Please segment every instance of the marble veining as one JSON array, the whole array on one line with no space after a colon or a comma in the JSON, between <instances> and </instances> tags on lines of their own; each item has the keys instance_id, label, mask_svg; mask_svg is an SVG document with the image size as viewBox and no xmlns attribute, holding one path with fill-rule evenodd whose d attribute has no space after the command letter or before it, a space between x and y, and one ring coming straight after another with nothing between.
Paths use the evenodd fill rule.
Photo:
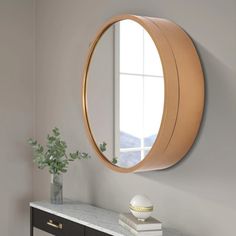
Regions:
<instances>
[{"instance_id":1,"label":"marble veining","mask_svg":"<svg viewBox=\"0 0 236 236\"><path fill-rule=\"evenodd\" d=\"M52 204L46 201L35 202L31 202L30 205L32 207L58 216L69 220L86 226L105 233L115 236L131 236L133 235L121 227L118 222L119 213L109 210L102 209L88 204L66 200L63 204L60 205ZM163 236L181 236L179 233L178 235L169 229L163 229Z\"/></svg>"}]
</instances>

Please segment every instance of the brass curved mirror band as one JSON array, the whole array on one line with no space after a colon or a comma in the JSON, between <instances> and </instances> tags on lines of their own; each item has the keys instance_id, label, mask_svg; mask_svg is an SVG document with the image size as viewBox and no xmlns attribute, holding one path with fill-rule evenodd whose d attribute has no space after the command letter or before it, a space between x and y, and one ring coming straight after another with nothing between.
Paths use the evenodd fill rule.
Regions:
<instances>
[{"instance_id":1,"label":"brass curved mirror band","mask_svg":"<svg viewBox=\"0 0 236 236\"><path fill-rule=\"evenodd\" d=\"M90 46L83 73L82 100L84 119L89 138L97 154L106 166L116 171L126 173L130 172L163 169L167 168L175 164L182 159L193 143L197 134L200 125L204 104L204 79L199 59L193 43L186 33L177 25L169 21L164 19L145 17L130 15L121 15L113 18L106 23L98 32L94 40ZM88 73L91 60L95 48L101 37L112 24L125 19L129 19L135 21L145 28L153 40L159 52L163 68L164 73L165 95L164 108L161 125L160 129L155 142L149 153L141 162L134 166L129 168L122 168L112 164L107 159L101 152L96 143L88 120L87 87Z\"/></svg>"},{"instance_id":2,"label":"brass curved mirror band","mask_svg":"<svg viewBox=\"0 0 236 236\"><path fill-rule=\"evenodd\" d=\"M155 163L164 168L170 167L179 161L188 151L191 147L195 139L199 129L202 117L204 106L204 78L199 58L193 43L189 37L180 27L173 23L164 19L151 18L155 23L164 33L168 39L174 54L176 61L178 72L180 94L178 114L174 131L170 142L163 156Z\"/></svg>"}]
</instances>

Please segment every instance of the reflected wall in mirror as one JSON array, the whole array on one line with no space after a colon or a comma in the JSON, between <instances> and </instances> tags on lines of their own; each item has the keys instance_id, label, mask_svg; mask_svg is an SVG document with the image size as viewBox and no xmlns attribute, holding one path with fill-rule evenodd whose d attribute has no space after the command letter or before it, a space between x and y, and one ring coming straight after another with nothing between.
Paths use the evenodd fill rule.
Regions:
<instances>
[{"instance_id":1,"label":"reflected wall in mirror","mask_svg":"<svg viewBox=\"0 0 236 236\"><path fill-rule=\"evenodd\" d=\"M98 155L108 167L121 172L127 172L167 168L178 162L190 148L196 136L200 124L204 101L204 80L198 56L190 38L175 24L167 20L129 15L113 17L100 30L90 47L84 71L83 86L83 108L86 127L93 146Z\"/></svg>"},{"instance_id":2,"label":"reflected wall in mirror","mask_svg":"<svg viewBox=\"0 0 236 236\"><path fill-rule=\"evenodd\" d=\"M163 72L160 57L155 45L149 34L141 25L134 21L128 20L123 20L114 24L106 30L100 39L95 49L92 57L88 74L87 98L88 106L88 118L95 141L98 146L104 142L106 143L106 148L103 152L107 159L118 166L126 168L131 167L142 161L152 147L158 133L161 123L164 105L164 85Z\"/></svg>"}]
</instances>

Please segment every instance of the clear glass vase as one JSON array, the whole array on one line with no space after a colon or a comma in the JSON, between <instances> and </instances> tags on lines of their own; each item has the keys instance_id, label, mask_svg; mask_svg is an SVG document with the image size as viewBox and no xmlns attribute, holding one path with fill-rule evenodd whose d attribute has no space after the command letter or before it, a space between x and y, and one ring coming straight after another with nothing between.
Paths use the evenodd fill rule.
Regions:
<instances>
[{"instance_id":1,"label":"clear glass vase","mask_svg":"<svg viewBox=\"0 0 236 236\"><path fill-rule=\"evenodd\" d=\"M50 192L50 197L51 203L56 204L63 204L63 175L61 174L51 174Z\"/></svg>"}]
</instances>

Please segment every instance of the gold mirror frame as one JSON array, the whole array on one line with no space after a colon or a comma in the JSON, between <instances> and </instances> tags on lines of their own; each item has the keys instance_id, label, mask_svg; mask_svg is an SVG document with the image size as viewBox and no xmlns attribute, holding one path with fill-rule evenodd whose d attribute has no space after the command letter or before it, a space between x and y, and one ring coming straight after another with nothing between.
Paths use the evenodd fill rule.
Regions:
<instances>
[{"instance_id":1,"label":"gold mirror frame","mask_svg":"<svg viewBox=\"0 0 236 236\"><path fill-rule=\"evenodd\" d=\"M193 43L189 36L177 25L170 21L165 19L131 15L121 15L112 18L105 23L98 32L94 40L90 45L83 73L82 99L83 111L83 115L87 132L92 145L97 154L106 166L113 170L125 173L141 171L159 170L171 167L181 160L190 149L197 135L200 126L204 105L204 77L198 55ZM96 143L89 123L87 101L87 84L89 67L94 50L101 37L110 26L119 21L128 19L138 23L145 28L153 40L159 53L163 67L165 91L164 108L160 129L156 139L151 149L145 158L136 165L129 168L123 168L112 164L102 153Z\"/></svg>"}]
</instances>

